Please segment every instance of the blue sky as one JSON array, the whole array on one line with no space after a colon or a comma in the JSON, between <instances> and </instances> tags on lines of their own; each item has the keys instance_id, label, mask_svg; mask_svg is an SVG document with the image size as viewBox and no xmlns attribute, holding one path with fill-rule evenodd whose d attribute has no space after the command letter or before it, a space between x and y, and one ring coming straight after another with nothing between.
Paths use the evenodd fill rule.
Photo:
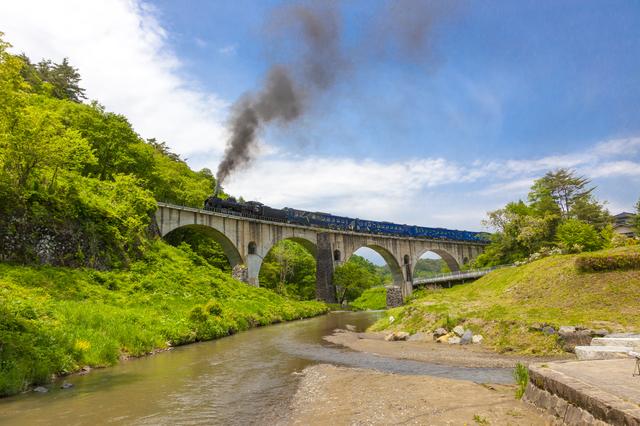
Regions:
<instances>
[{"instance_id":1,"label":"blue sky","mask_svg":"<svg viewBox=\"0 0 640 426\"><path fill-rule=\"evenodd\" d=\"M487 211L502 207L507 201L525 197L532 181L554 167L570 167L593 179L599 199L608 200L610 211L631 210L640 192L640 1L509 1L461 2L433 21L427 50L414 61L407 61L391 48L378 55L365 55L360 49L363 35L384 9L384 2L362 1L336 2L344 35L342 42L354 65L331 90L318 97L304 118L286 128L267 128L262 134L254 163L233 175L225 185L228 191L278 207L288 206L371 219L478 230ZM34 59L68 57L80 70L89 97L99 99L108 109L127 115L141 136L163 139L195 168L216 168L227 139L225 124L231 104L242 94L258 88L273 58L287 59L265 34L265 21L283 1L91 1L71 0L54 6L52 2L26 1L0 3L0 29L14 46ZM384 33L367 46L385 45Z\"/></svg>"}]
</instances>

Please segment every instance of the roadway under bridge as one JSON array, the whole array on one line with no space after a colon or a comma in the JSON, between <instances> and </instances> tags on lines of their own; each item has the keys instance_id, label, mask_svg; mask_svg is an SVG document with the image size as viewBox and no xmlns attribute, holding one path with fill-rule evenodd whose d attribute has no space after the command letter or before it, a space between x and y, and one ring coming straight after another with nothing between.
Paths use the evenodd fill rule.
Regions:
<instances>
[{"instance_id":1,"label":"roadway under bridge","mask_svg":"<svg viewBox=\"0 0 640 426\"><path fill-rule=\"evenodd\" d=\"M425 253L429 251L436 253L444 260L452 271L459 271L461 265L473 260L484 250L484 243L465 241L435 240L394 236L387 236L302 226L227 214L199 209L162 203L158 203L155 219L158 231L162 238L175 230L184 227L196 228L208 234L221 245L231 266L244 265L247 269L247 282L252 285L259 286L258 278L263 259L273 247L281 241L287 239L299 243L315 257L317 264L316 271L316 297L330 303L336 303L335 288L333 282L333 272L336 266L347 261L360 247L367 247L379 253L385 260L391 271L395 285L401 287L404 298L412 292L414 267L418 259Z\"/></svg>"}]
</instances>

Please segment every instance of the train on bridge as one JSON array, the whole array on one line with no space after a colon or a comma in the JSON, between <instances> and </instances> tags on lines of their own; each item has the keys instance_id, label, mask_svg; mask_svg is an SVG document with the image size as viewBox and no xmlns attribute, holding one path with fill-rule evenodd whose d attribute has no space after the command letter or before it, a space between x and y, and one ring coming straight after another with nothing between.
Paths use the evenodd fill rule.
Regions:
<instances>
[{"instance_id":1,"label":"train on bridge","mask_svg":"<svg viewBox=\"0 0 640 426\"><path fill-rule=\"evenodd\" d=\"M206 199L203 209L228 214L306 226L346 231L351 231L384 235L460 241L485 242L489 241L488 233L454 230L408 225L402 225L393 223L350 218L319 212L310 212L286 207L282 209L275 209L256 201L239 201L232 197L224 199L215 195Z\"/></svg>"}]
</instances>

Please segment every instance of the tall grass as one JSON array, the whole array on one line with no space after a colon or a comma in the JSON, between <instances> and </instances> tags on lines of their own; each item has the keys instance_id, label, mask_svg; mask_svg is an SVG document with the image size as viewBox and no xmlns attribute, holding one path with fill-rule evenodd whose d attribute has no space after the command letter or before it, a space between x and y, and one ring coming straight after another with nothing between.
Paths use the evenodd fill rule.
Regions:
<instances>
[{"instance_id":1,"label":"tall grass","mask_svg":"<svg viewBox=\"0 0 640 426\"><path fill-rule=\"evenodd\" d=\"M31 385L47 383L52 375L69 373L85 366L106 366L115 364L123 356L139 356L172 346L221 337L257 326L317 315L326 312L327 306L319 302L297 302L286 299L266 289L251 287L235 280L203 261L187 247L175 248L157 240L147 251L143 259L131 265L130 269L104 272L87 269L13 266L0 263L0 395L10 395L24 390Z\"/></svg>"},{"instance_id":2,"label":"tall grass","mask_svg":"<svg viewBox=\"0 0 640 426\"><path fill-rule=\"evenodd\" d=\"M515 394L516 399L521 399L525 392L526 387L529 381L529 377L528 368L523 364L518 362L515 367L513 373L514 380L516 381L517 386Z\"/></svg>"},{"instance_id":3,"label":"tall grass","mask_svg":"<svg viewBox=\"0 0 640 426\"><path fill-rule=\"evenodd\" d=\"M351 303L351 307L355 310L377 310L386 309L386 287L374 287L366 290L355 300Z\"/></svg>"}]
</instances>

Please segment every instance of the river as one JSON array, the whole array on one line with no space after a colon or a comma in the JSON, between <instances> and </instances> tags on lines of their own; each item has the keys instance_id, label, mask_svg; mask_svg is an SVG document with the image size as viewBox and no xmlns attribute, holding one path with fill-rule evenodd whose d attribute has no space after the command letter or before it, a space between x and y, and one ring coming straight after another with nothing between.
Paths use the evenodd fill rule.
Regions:
<instances>
[{"instance_id":1,"label":"river","mask_svg":"<svg viewBox=\"0 0 640 426\"><path fill-rule=\"evenodd\" d=\"M51 385L48 393L41 394L32 392L0 400L0 423L5 424L35 425L42 424L90 425L105 424L165 425L184 424L261 424L280 415L295 393L298 377L295 373L309 365L321 362L375 369L402 374L428 375L494 383L511 383L511 371L506 369L449 367L412 361L394 360L341 348L323 341L322 337L350 323L362 331L380 317L380 312L335 312L320 317L258 328L217 340L179 347L153 356L126 361L110 368L93 370L89 375L68 377L64 380L73 384L73 389L59 389L61 382Z\"/></svg>"}]
</instances>

